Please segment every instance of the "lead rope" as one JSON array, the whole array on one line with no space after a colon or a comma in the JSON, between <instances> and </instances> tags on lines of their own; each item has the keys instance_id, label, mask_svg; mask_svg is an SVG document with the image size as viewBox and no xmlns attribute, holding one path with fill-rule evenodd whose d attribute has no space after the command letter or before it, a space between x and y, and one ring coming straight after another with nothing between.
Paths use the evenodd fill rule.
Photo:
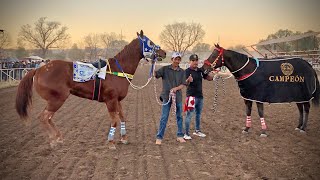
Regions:
<instances>
[{"instance_id":1,"label":"lead rope","mask_svg":"<svg viewBox=\"0 0 320 180\"><path fill-rule=\"evenodd\" d=\"M170 90L169 97L168 101L164 103L160 102L157 96L157 92L156 88L157 86L156 82L156 78L152 78L154 79L153 83L154 81L154 92L157 103L162 106L168 105L171 100L173 105L174 105L173 110L173 115L177 114L176 113L176 92L175 94L172 90L171 92ZM155 71L155 65L153 69L153 75Z\"/></svg>"},{"instance_id":2,"label":"lead rope","mask_svg":"<svg viewBox=\"0 0 320 180\"><path fill-rule=\"evenodd\" d=\"M222 83L222 88L224 97L226 95L225 86L225 79L221 77Z\"/></svg>"},{"instance_id":3,"label":"lead rope","mask_svg":"<svg viewBox=\"0 0 320 180\"><path fill-rule=\"evenodd\" d=\"M220 76L216 76L218 77L215 77L214 81L215 89L213 103L213 108L212 106L213 113L215 113L217 108L218 94L218 90L219 84L218 80L220 79Z\"/></svg>"}]
</instances>

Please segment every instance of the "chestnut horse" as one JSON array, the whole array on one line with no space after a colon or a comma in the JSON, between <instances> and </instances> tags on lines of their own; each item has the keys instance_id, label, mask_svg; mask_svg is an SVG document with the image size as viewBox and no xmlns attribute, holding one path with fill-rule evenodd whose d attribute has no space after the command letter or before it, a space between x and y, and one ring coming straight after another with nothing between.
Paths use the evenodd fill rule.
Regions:
<instances>
[{"instance_id":1,"label":"chestnut horse","mask_svg":"<svg viewBox=\"0 0 320 180\"><path fill-rule=\"evenodd\" d=\"M68 62L61 60L53 60L40 68L30 71L21 81L18 87L16 98L16 110L22 119L28 119L28 107L32 102L32 92L33 86L42 99L43 99L48 103L39 116L41 124L49 136L50 145L54 146L58 143L62 142L62 136L52 119L55 113L63 104L69 96L71 94L80 97L89 99L93 99L94 79L86 82L77 82L73 81L73 62ZM128 92L129 80L130 79L117 76L115 74L134 74L136 70L140 60L150 54L154 58L165 58L166 54L160 47L156 45L145 36L143 35L143 31L141 31L137 38L123 48L124 49L113 58L108 59L109 70L118 70L120 73L107 74L106 79L101 81L100 97L98 101L106 104L111 120L111 125L108 137L109 146L111 149L115 149L114 135L118 121L122 122L120 131L121 137L121 142L125 144L128 143L125 126L125 120L121 104L121 102L126 96Z\"/></svg>"},{"instance_id":2,"label":"chestnut horse","mask_svg":"<svg viewBox=\"0 0 320 180\"><path fill-rule=\"evenodd\" d=\"M222 66L226 66L234 76L240 88L240 93L244 99L246 107L246 114L247 116L245 129L242 131L247 134L251 126L251 119L252 101L256 102L261 123L262 131L260 137L267 137L266 131L267 127L265 122L263 108L263 103L287 103L296 102L299 112L299 122L296 129L303 133L306 130L311 98L314 105L319 106L320 92L319 80L315 71L308 62L300 58L260 60L248 56L234 51L224 49L218 45L215 44L216 48L205 62L202 68L207 73ZM294 71L295 76L291 75ZM280 76L278 75L280 71Z\"/></svg>"}]
</instances>

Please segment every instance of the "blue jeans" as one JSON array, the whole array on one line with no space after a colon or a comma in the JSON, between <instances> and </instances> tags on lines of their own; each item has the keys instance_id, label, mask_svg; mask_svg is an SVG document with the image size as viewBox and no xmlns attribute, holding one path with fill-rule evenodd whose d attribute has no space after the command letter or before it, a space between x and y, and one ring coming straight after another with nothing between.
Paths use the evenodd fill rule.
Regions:
<instances>
[{"instance_id":1,"label":"blue jeans","mask_svg":"<svg viewBox=\"0 0 320 180\"><path fill-rule=\"evenodd\" d=\"M190 127L190 123L192 116L194 113L195 111L196 113L195 126L195 130L198 131L200 131L200 124L201 114L203 106L203 98L195 98L195 108L192 110L186 112L185 127L185 134L190 135L189 132Z\"/></svg>"},{"instance_id":2,"label":"blue jeans","mask_svg":"<svg viewBox=\"0 0 320 180\"><path fill-rule=\"evenodd\" d=\"M157 139L163 139L167 123L169 115L172 102L171 102L166 105L162 106L162 114L160 119L160 123L157 135ZM177 132L177 136L179 137L183 137L183 125L182 108L182 102L178 103L177 101L176 108L176 112L177 128L178 126Z\"/></svg>"}]
</instances>

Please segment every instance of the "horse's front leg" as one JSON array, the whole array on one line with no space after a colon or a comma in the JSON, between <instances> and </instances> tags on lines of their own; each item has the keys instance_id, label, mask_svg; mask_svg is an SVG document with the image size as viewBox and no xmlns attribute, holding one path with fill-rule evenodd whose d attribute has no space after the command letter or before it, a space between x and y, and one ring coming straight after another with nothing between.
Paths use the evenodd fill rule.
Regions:
<instances>
[{"instance_id":1,"label":"horse's front leg","mask_svg":"<svg viewBox=\"0 0 320 180\"><path fill-rule=\"evenodd\" d=\"M256 105L257 103L258 113L260 118L261 124L261 133L260 137L267 137L266 130L267 128L264 117L264 108L263 103L261 103L257 102Z\"/></svg>"},{"instance_id":2,"label":"horse's front leg","mask_svg":"<svg viewBox=\"0 0 320 180\"><path fill-rule=\"evenodd\" d=\"M244 133L248 133L249 130L251 126L251 115L252 105L252 101L244 100L246 107L246 116L247 114L245 128L242 132Z\"/></svg>"},{"instance_id":3,"label":"horse's front leg","mask_svg":"<svg viewBox=\"0 0 320 180\"><path fill-rule=\"evenodd\" d=\"M305 132L307 126L308 118L310 108L310 104L308 101L307 103L303 103L304 109L303 119L303 123L300 129L300 132L303 132L301 133Z\"/></svg>"},{"instance_id":4,"label":"horse's front leg","mask_svg":"<svg viewBox=\"0 0 320 180\"><path fill-rule=\"evenodd\" d=\"M124 112L123 114L122 106L120 102L118 102L119 110L120 124L120 128L121 142L124 144L128 144L128 139L126 133L126 121L124 117Z\"/></svg>"},{"instance_id":5,"label":"horse's front leg","mask_svg":"<svg viewBox=\"0 0 320 180\"><path fill-rule=\"evenodd\" d=\"M296 129L294 130L299 130L300 131L303 124L303 103L297 103L297 105L299 112L299 123Z\"/></svg>"},{"instance_id":6,"label":"horse's front leg","mask_svg":"<svg viewBox=\"0 0 320 180\"><path fill-rule=\"evenodd\" d=\"M108 137L108 141L109 149L113 149L114 150L116 149L115 144L114 138L116 130L117 123L119 120L119 116L118 101L115 99L111 99L113 100L110 100L106 103L110 117L111 117L111 125L109 131Z\"/></svg>"}]
</instances>

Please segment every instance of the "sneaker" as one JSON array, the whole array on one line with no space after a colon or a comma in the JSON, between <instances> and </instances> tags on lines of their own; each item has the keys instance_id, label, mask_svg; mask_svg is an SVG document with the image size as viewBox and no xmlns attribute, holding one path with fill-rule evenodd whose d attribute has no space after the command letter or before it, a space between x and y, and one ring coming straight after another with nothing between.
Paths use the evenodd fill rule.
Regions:
<instances>
[{"instance_id":1,"label":"sneaker","mask_svg":"<svg viewBox=\"0 0 320 180\"><path fill-rule=\"evenodd\" d=\"M177 141L181 143L185 143L186 142L183 137L179 137L178 136Z\"/></svg>"},{"instance_id":2,"label":"sneaker","mask_svg":"<svg viewBox=\"0 0 320 180\"><path fill-rule=\"evenodd\" d=\"M156 143L154 144L158 145L161 145L162 141L161 139L156 139Z\"/></svg>"},{"instance_id":3,"label":"sneaker","mask_svg":"<svg viewBox=\"0 0 320 180\"><path fill-rule=\"evenodd\" d=\"M191 140L192 139L191 136L190 136L186 134L185 134L183 138L186 140Z\"/></svg>"},{"instance_id":4,"label":"sneaker","mask_svg":"<svg viewBox=\"0 0 320 180\"><path fill-rule=\"evenodd\" d=\"M206 137L206 135L200 131L197 131L192 134L200 137Z\"/></svg>"}]
</instances>

